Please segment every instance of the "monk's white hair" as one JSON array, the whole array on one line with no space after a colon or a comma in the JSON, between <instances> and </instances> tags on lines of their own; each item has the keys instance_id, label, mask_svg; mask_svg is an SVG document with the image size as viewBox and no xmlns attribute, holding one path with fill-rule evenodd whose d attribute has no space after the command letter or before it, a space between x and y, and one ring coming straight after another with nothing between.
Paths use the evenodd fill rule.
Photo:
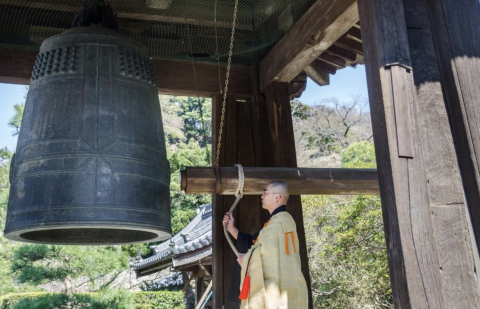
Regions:
<instances>
[{"instance_id":1,"label":"monk's white hair","mask_svg":"<svg viewBox=\"0 0 480 309\"><path fill-rule=\"evenodd\" d=\"M274 189L274 192L279 194L281 195L288 200L289 196L289 188L287 183L283 181L278 180L274 180L268 183L270 184L267 185L271 185Z\"/></svg>"}]
</instances>

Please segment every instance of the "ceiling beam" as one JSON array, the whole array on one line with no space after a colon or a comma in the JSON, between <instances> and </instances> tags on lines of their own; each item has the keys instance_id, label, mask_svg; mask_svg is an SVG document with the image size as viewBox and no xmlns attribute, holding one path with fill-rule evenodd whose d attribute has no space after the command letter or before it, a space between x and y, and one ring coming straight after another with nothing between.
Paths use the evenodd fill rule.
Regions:
<instances>
[{"instance_id":1,"label":"ceiling beam","mask_svg":"<svg viewBox=\"0 0 480 309\"><path fill-rule=\"evenodd\" d=\"M195 81L191 61L152 60L155 71L159 93L166 94L197 96ZM0 47L0 83L22 84L29 85L32 70L38 51L30 51L13 48ZM226 67L220 64L220 73L221 83L219 79L218 65L214 64L197 62L195 64L199 92L199 96L210 97L220 92L220 85L224 86L224 81L226 73ZM232 66L230 71L229 88L229 94L244 95L252 95L250 71L250 66L246 65Z\"/></svg>"},{"instance_id":2,"label":"ceiling beam","mask_svg":"<svg viewBox=\"0 0 480 309\"><path fill-rule=\"evenodd\" d=\"M356 54L364 56L363 55L363 50L362 43L359 42L355 40L349 39L348 37L344 36L337 40L333 45L338 46L350 51Z\"/></svg>"},{"instance_id":3,"label":"ceiling beam","mask_svg":"<svg viewBox=\"0 0 480 309\"><path fill-rule=\"evenodd\" d=\"M338 68L345 68L346 64L346 61L336 56L328 54L327 52L326 52L321 55L320 55L319 59Z\"/></svg>"},{"instance_id":4,"label":"ceiling beam","mask_svg":"<svg viewBox=\"0 0 480 309\"><path fill-rule=\"evenodd\" d=\"M328 50L327 48L326 53L336 56L343 59L348 62L356 62L357 58L357 54L338 46L332 45Z\"/></svg>"},{"instance_id":5,"label":"ceiling beam","mask_svg":"<svg viewBox=\"0 0 480 309\"><path fill-rule=\"evenodd\" d=\"M334 0L330 1L316 1L312 6L291 29L275 46L265 57L261 62L260 67L260 81L261 89L265 89L268 84L273 81L278 82L289 82L321 54L348 31L359 20L357 4L355 0Z\"/></svg>"},{"instance_id":6,"label":"ceiling beam","mask_svg":"<svg viewBox=\"0 0 480 309\"><path fill-rule=\"evenodd\" d=\"M321 86L329 85L329 78L330 74L324 71L318 70L312 65L311 64L305 68L304 71L310 79L318 85Z\"/></svg>"}]
</instances>

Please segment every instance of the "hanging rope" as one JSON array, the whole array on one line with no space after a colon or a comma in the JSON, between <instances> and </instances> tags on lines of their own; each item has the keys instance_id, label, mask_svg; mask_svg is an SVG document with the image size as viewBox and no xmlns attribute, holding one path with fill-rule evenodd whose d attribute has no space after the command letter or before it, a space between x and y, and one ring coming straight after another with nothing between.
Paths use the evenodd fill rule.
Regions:
<instances>
[{"instance_id":1,"label":"hanging rope","mask_svg":"<svg viewBox=\"0 0 480 309\"><path fill-rule=\"evenodd\" d=\"M237 167L238 171L238 182L237 189L235 193L236 200L235 201L232 205L228 213L229 214L233 213L234 210L239 202L243 196L244 182L245 178L243 169L242 165L236 163L235 167ZM225 236L232 249L237 257L239 256L239 253L236 248L227 230L227 224L223 224L225 225L223 227Z\"/></svg>"},{"instance_id":2,"label":"hanging rope","mask_svg":"<svg viewBox=\"0 0 480 309\"><path fill-rule=\"evenodd\" d=\"M233 15L232 26L229 50L227 63L225 83L225 87L223 93L223 98L221 118L219 129L217 145L216 149L216 153L215 166L219 167L220 152L222 137L225 116L227 96L229 79L233 50L233 46L235 35L235 28L237 15L238 5L239 0L235 0ZM235 194L236 198L228 213L231 214L243 196L244 180L244 175L243 168L239 163L234 166L237 167L239 175L238 186ZM239 254L233 242L227 230L227 223L223 227L225 236L232 249L238 258ZM217 64L219 64L219 58L217 36L216 22L215 23L215 33L216 45L217 47L215 56L217 60ZM214 21L216 21L216 5L216 1L215 4ZM220 76L220 69L219 74Z\"/></svg>"}]
</instances>

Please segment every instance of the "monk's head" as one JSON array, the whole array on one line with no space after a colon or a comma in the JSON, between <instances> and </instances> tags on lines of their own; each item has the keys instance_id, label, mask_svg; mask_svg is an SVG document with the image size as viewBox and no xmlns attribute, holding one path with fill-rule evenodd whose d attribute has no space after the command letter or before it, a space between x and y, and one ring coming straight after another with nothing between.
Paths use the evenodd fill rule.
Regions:
<instances>
[{"instance_id":1,"label":"monk's head","mask_svg":"<svg viewBox=\"0 0 480 309\"><path fill-rule=\"evenodd\" d=\"M277 180L272 181L265 187L263 195L261 196L262 202L262 207L267 210L271 213L277 208L282 205L286 205L289 197L289 191L288 186L285 182Z\"/></svg>"}]
</instances>

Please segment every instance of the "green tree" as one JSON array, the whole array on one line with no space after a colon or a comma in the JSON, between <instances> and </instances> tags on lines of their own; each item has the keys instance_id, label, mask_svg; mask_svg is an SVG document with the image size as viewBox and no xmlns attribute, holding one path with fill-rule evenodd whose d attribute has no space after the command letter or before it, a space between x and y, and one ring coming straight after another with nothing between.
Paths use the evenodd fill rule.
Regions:
<instances>
[{"instance_id":1,"label":"green tree","mask_svg":"<svg viewBox=\"0 0 480 309\"><path fill-rule=\"evenodd\" d=\"M211 158L210 154L211 150L211 99L200 98L204 120L202 125L200 110L200 105L197 98L173 96L161 96L160 101L162 105L162 113L164 120L164 127L167 144L167 156L170 163L171 175L170 191L172 215L172 232L177 234L196 214L196 209L201 205L210 203L211 199L210 195L187 195L180 190L180 171L188 166L209 166Z\"/></svg>"},{"instance_id":2,"label":"green tree","mask_svg":"<svg viewBox=\"0 0 480 309\"><path fill-rule=\"evenodd\" d=\"M88 277L88 282L99 288L107 286L114 280L110 279L107 283L96 280L112 272L117 275L122 271L128 268L128 261L129 255L118 246L99 246L95 247L81 246L36 245L23 245L15 249L11 269L13 274L20 283L28 283L35 285L52 281L61 280L65 282L66 293L72 293L75 289L73 278Z\"/></svg>"},{"instance_id":3,"label":"green tree","mask_svg":"<svg viewBox=\"0 0 480 309\"><path fill-rule=\"evenodd\" d=\"M314 302L314 308L393 308L393 302L390 281L381 206L380 196L360 195L358 196L303 196L302 200L307 238L307 244ZM342 154L342 166L352 168L375 168L375 157L373 144L366 142L352 143Z\"/></svg>"},{"instance_id":4,"label":"green tree","mask_svg":"<svg viewBox=\"0 0 480 309\"><path fill-rule=\"evenodd\" d=\"M15 131L12 135L14 136L19 134L25 105L24 103L19 103L21 104L15 104L14 107L15 113L11 120L8 123L9 126L14 128L16 130Z\"/></svg>"}]
</instances>

